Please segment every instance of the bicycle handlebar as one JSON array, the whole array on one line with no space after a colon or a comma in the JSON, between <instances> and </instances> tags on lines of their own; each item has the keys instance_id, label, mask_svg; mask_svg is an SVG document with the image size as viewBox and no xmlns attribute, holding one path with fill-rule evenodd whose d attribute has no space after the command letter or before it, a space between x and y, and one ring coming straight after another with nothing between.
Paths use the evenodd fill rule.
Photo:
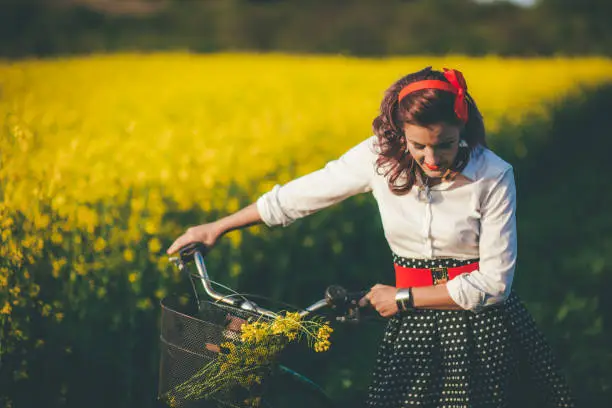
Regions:
<instances>
[{"instance_id":1,"label":"bicycle handlebar","mask_svg":"<svg viewBox=\"0 0 612 408\"><path fill-rule=\"evenodd\" d=\"M182 271L189 262L193 259L195 263L200 279L202 285L206 293L214 300L245 310L253 312L270 317L275 317L277 314L267 309L261 307L247 299L235 299L217 292L212 287L211 282L206 267L204 259L204 254L209 250L206 246L200 243L193 243L181 248L178 252L178 257L171 257L170 260ZM367 302L364 297L367 292L360 292L350 293L340 286L336 285L332 285L327 288L325 292L325 297L309 306L299 312L300 317L304 317L316 311L326 307L338 308L348 313L348 317L341 317L337 320L344 321L359 321L358 308L366 306Z\"/></svg>"}]
</instances>

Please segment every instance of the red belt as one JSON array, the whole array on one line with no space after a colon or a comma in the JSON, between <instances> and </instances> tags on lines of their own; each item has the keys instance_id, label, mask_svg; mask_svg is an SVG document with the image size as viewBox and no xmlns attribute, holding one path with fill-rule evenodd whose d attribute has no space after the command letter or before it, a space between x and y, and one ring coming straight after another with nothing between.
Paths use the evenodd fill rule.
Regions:
<instances>
[{"instance_id":1,"label":"red belt","mask_svg":"<svg viewBox=\"0 0 612 408\"><path fill-rule=\"evenodd\" d=\"M447 282L448 281L463 273L468 273L479 269L479 263L477 262L461 266L445 268L446 267L426 268L409 268L394 264L396 275L396 287L401 288L427 286L435 285Z\"/></svg>"}]
</instances>

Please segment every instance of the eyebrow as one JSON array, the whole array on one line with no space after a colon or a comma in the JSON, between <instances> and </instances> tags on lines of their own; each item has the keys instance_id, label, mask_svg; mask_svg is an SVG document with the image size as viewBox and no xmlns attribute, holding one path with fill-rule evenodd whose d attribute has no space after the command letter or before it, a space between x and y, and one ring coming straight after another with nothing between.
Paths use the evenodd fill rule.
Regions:
<instances>
[{"instance_id":1,"label":"eyebrow","mask_svg":"<svg viewBox=\"0 0 612 408\"><path fill-rule=\"evenodd\" d=\"M454 137L450 139L445 139L441 141L437 144L436 145L432 145L432 147L438 146L442 144L451 143L455 141ZM426 145L421 143L410 139L407 140L414 144L425 146Z\"/></svg>"}]
</instances>

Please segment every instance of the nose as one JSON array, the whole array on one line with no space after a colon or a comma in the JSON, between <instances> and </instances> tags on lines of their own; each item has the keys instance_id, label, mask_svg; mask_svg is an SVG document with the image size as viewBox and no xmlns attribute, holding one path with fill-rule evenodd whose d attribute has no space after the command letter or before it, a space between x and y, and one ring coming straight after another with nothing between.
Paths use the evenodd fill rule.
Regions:
<instances>
[{"instance_id":1,"label":"nose","mask_svg":"<svg viewBox=\"0 0 612 408\"><path fill-rule=\"evenodd\" d=\"M440 159L438 155L431 149L428 150L430 151L425 152L425 155L424 160L425 164L431 167L435 167L439 165L440 163Z\"/></svg>"}]
</instances>

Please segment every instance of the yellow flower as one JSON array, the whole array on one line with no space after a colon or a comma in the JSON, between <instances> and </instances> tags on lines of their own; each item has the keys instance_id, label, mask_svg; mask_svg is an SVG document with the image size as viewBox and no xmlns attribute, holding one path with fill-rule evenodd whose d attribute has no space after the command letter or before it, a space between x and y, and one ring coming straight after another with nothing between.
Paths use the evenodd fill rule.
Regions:
<instances>
[{"instance_id":1,"label":"yellow flower","mask_svg":"<svg viewBox=\"0 0 612 408\"><path fill-rule=\"evenodd\" d=\"M47 316L50 314L52 309L51 305L47 304L44 304L41 310L42 317L43 316Z\"/></svg>"},{"instance_id":2,"label":"yellow flower","mask_svg":"<svg viewBox=\"0 0 612 408\"><path fill-rule=\"evenodd\" d=\"M88 232L93 233L94 228L98 225L98 215L94 211L89 208L85 206L79 206L77 209L77 213L76 215L78 224L86 228Z\"/></svg>"},{"instance_id":3,"label":"yellow flower","mask_svg":"<svg viewBox=\"0 0 612 408\"><path fill-rule=\"evenodd\" d=\"M5 302L4 306L0 310L0 314L4 314L7 315L11 314L12 308L9 302Z\"/></svg>"},{"instance_id":4,"label":"yellow flower","mask_svg":"<svg viewBox=\"0 0 612 408\"><path fill-rule=\"evenodd\" d=\"M145 224L145 228L144 228L147 233L151 235L157 234L159 230L159 225L155 222L152 220L147 220Z\"/></svg>"},{"instance_id":5,"label":"yellow flower","mask_svg":"<svg viewBox=\"0 0 612 408\"><path fill-rule=\"evenodd\" d=\"M141 310L147 310L152 308L153 306L151 300L148 298L144 298L146 299L141 299L137 301L136 307Z\"/></svg>"},{"instance_id":6,"label":"yellow flower","mask_svg":"<svg viewBox=\"0 0 612 408\"><path fill-rule=\"evenodd\" d=\"M99 287L96 292L97 297L101 299L105 297L107 292L106 288L102 287Z\"/></svg>"},{"instance_id":7,"label":"yellow flower","mask_svg":"<svg viewBox=\"0 0 612 408\"><path fill-rule=\"evenodd\" d=\"M317 332L315 341L314 346L315 352L322 352L326 351L330 348L331 344L329 338L333 330L327 323L320 326Z\"/></svg>"},{"instance_id":8,"label":"yellow flower","mask_svg":"<svg viewBox=\"0 0 612 408\"><path fill-rule=\"evenodd\" d=\"M248 399L247 399L244 401L245 405L253 408L257 408L261 406L261 397L257 396L259 397L255 397Z\"/></svg>"},{"instance_id":9,"label":"yellow flower","mask_svg":"<svg viewBox=\"0 0 612 408\"><path fill-rule=\"evenodd\" d=\"M30 297L34 298L37 297L40 291L40 286L37 284L33 283L30 287Z\"/></svg>"},{"instance_id":10,"label":"yellow flower","mask_svg":"<svg viewBox=\"0 0 612 408\"><path fill-rule=\"evenodd\" d=\"M82 276L84 276L87 272L87 267L84 263L80 263L78 260L73 266L73 268L77 275Z\"/></svg>"},{"instance_id":11,"label":"yellow flower","mask_svg":"<svg viewBox=\"0 0 612 408\"><path fill-rule=\"evenodd\" d=\"M128 262L132 262L134 259L134 251L128 248L123 251L123 256L124 260Z\"/></svg>"},{"instance_id":12,"label":"yellow flower","mask_svg":"<svg viewBox=\"0 0 612 408\"><path fill-rule=\"evenodd\" d=\"M242 240L242 232L239 230L235 230L228 234L227 233L227 237L234 248L238 248L241 246Z\"/></svg>"},{"instance_id":13,"label":"yellow flower","mask_svg":"<svg viewBox=\"0 0 612 408\"><path fill-rule=\"evenodd\" d=\"M54 231L51 236L51 239L52 243L57 244L61 244L63 241L63 235L60 233L56 231Z\"/></svg>"},{"instance_id":14,"label":"yellow flower","mask_svg":"<svg viewBox=\"0 0 612 408\"><path fill-rule=\"evenodd\" d=\"M161 299L165 297L166 295L166 290L162 288L163 289L157 289L155 292L155 298L157 299Z\"/></svg>"},{"instance_id":15,"label":"yellow flower","mask_svg":"<svg viewBox=\"0 0 612 408\"><path fill-rule=\"evenodd\" d=\"M241 328L241 337L242 341L246 342L257 343L261 342L267 335L269 328L269 324L262 322L257 322L243 324Z\"/></svg>"},{"instance_id":16,"label":"yellow flower","mask_svg":"<svg viewBox=\"0 0 612 408\"><path fill-rule=\"evenodd\" d=\"M239 263L235 262L231 264L230 275L232 277L236 277L240 275L242 270L242 265Z\"/></svg>"},{"instance_id":17,"label":"yellow flower","mask_svg":"<svg viewBox=\"0 0 612 408\"><path fill-rule=\"evenodd\" d=\"M329 325L325 324L318 329L317 335L317 339L323 340L327 340L330 336L333 331L333 330Z\"/></svg>"},{"instance_id":18,"label":"yellow flower","mask_svg":"<svg viewBox=\"0 0 612 408\"><path fill-rule=\"evenodd\" d=\"M155 254L159 253L162 247L160 240L157 238L152 238L148 243L148 248L151 253Z\"/></svg>"},{"instance_id":19,"label":"yellow flower","mask_svg":"<svg viewBox=\"0 0 612 408\"><path fill-rule=\"evenodd\" d=\"M283 316L279 316L272 322L271 327L272 333L277 334L283 334L287 339L291 341L296 339L300 328L300 317L299 313L293 312L295 313L288 312Z\"/></svg>"},{"instance_id":20,"label":"yellow flower","mask_svg":"<svg viewBox=\"0 0 612 408\"><path fill-rule=\"evenodd\" d=\"M170 396L166 401L170 407L178 407L179 405L175 396Z\"/></svg>"},{"instance_id":21,"label":"yellow flower","mask_svg":"<svg viewBox=\"0 0 612 408\"><path fill-rule=\"evenodd\" d=\"M97 252L101 252L106 248L107 244L105 240L101 237L99 237L95 240L94 245L94 251Z\"/></svg>"},{"instance_id":22,"label":"yellow flower","mask_svg":"<svg viewBox=\"0 0 612 408\"><path fill-rule=\"evenodd\" d=\"M41 214L40 216L35 219L36 224L37 228L43 229L47 228L50 222L50 218L49 215L45 214Z\"/></svg>"},{"instance_id":23,"label":"yellow flower","mask_svg":"<svg viewBox=\"0 0 612 408\"><path fill-rule=\"evenodd\" d=\"M56 259L52 260L52 276L56 278L58 278L59 277L59 273L63 267L65 264L66 266L67 260L64 258L59 258L61 259Z\"/></svg>"},{"instance_id":24,"label":"yellow flower","mask_svg":"<svg viewBox=\"0 0 612 408\"><path fill-rule=\"evenodd\" d=\"M326 341L316 341L314 345L314 348L316 352L323 352L328 350L330 346L331 345L329 341L325 340Z\"/></svg>"}]
</instances>

